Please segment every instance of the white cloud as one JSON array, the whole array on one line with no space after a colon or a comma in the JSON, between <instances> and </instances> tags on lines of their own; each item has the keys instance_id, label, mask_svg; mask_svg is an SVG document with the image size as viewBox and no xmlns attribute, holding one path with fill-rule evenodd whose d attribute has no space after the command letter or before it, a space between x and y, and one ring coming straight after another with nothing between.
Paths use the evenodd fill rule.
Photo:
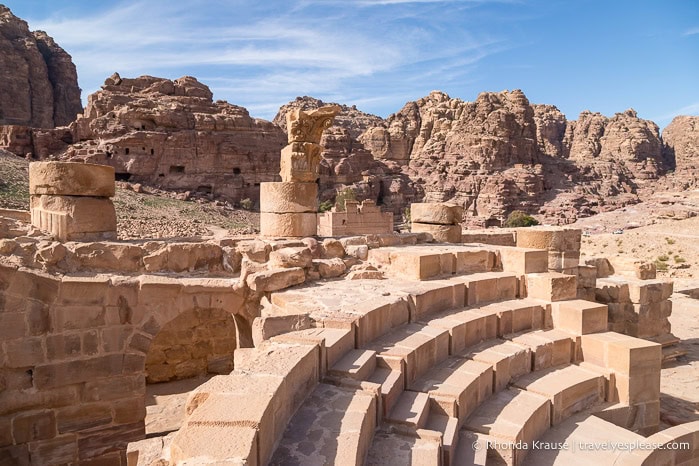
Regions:
<instances>
[{"instance_id":1,"label":"white cloud","mask_svg":"<svg viewBox=\"0 0 699 466\"><path fill-rule=\"evenodd\" d=\"M115 7L92 14L56 16L30 23L32 27L47 30L73 57L85 95L96 91L106 77L117 71L126 77L146 74L171 78L192 74L211 87L216 96L247 107L251 112L264 111L263 117L271 118L270 109L279 106L298 95L331 96L345 97L359 101L358 90L383 89L400 101L396 89L404 90L402 95L414 97L416 83L431 80L430 90L450 80L461 79L479 60L506 47L501 38L492 38L486 30L479 33L449 15L420 15L419 4L438 3L480 4L483 0L358 0L354 2L329 0L300 0L285 2L256 3L249 0L234 2L196 1L172 5L161 0L118 3ZM355 6L396 5L402 3L414 3L409 15L363 15ZM384 97L373 102L387 102Z\"/></svg>"},{"instance_id":2,"label":"white cloud","mask_svg":"<svg viewBox=\"0 0 699 466\"><path fill-rule=\"evenodd\" d=\"M689 29L681 34L684 36L688 36L695 35L699 34L699 27L696 27Z\"/></svg>"}]
</instances>

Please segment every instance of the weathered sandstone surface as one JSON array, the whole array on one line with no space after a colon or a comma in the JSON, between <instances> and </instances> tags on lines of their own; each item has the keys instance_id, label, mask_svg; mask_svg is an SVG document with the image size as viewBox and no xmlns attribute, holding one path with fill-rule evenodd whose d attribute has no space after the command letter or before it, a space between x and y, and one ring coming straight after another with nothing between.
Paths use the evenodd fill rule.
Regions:
<instances>
[{"instance_id":1,"label":"weathered sandstone surface","mask_svg":"<svg viewBox=\"0 0 699 466\"><path fill-rule=\"evenodd\" d=\"M0 125L16 125L43 128L49 128L70 124L82 110L76 70L69 54L64 50L46 33L42 31L31 32L26 22L15 16L7 7L0 5Z\"/></svg>"}]
</instances>

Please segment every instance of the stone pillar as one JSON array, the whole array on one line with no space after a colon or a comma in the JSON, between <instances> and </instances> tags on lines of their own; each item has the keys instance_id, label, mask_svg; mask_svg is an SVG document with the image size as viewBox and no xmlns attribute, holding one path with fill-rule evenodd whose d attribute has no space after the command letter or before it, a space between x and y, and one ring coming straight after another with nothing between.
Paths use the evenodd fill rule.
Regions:
<instances>
[{"instance_id":1,"label":"stone pillar","mask_svg":"<svg viewBox=\"0 0 699 466\"><path fill-rule=\"evenodd\" d=\"M30 164L29 174L30 188L30 208L32 225L54 236L61 241L96 241L108 239L116 239L116 215L114 206L110 198L115 195L115 183L114 168L110 166L69 162L35 162Z\"/></svg>"},{"instance_id":2,"label":"stone pillar","mask_svg":"<svg viewBox=\"0 0 699 466\"><path fill-rule=\"evenodd\" d=\"M430 233L436 242L457 243L461 243L461 227L460 222L462 221L463 207L457 205L441 203L413 203L411 206L411 232L415 233L424 232Z\"/></svg>"},{"instance_id":3,"label":"stone pillar","mask_svg":"<svg viewBox=\"0 0 699 466\"><path fill-rule=\"evenodd\" d=\"M317 210L318 188L316 183L321 155L320 139L323 131L331 125L335 116L340 110L340 106L327 106L306 113L298 108L287 115L288 145L281 150L281 182L261 183L260 206L260 227L262 236L275 237L298 237L313 236L317 234Z\"/></svg>"}]
</instances>

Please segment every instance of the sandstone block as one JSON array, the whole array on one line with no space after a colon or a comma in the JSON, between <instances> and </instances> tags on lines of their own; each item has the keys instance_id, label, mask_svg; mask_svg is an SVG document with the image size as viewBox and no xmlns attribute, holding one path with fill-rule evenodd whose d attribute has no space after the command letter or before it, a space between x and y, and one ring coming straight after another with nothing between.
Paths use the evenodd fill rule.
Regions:
<instances>
[{"instance_id":1,"label":"sandstone block","mask_svg":"<svg viewBox=\"0 0 699 466\"><path fill-rule=\"evenodd\" d=\"M647 304L660 302L664 300L669 299L673 291L673 282L669 281L651 280L635 280L631 279L628 282L630 301L636 304Z\"/></svg>"},{"instance_id":2,"label":"sandstone block","mask_svg":"<svg viewBox=\"0 0 699 466\"><path fill-rule=\"evenodd\" d=\"M313 213L317 212L318 197L318 185L314 183L284 182L268 182L260 184L260 212L285 213Z\"/></svg>"},{"instance_id":3,"label":"sandstone block","mask_svg":"<svg viewBox=\"0 0 699 466\"><path fill-rule=\"evenodd\" d=\"M457 225L462 221L463 207L461 206L442 203L412 203L410 207L411 218L411 222L443 225ZM423 232L428 230L419 230Z\"/></svg>"},{"instance_id":4,"label":"sandstone block","mask_svg":"<svg viewBox=\"0 0 699 466\"><path fill-rule=\"evenodd\" d=\"M70 162L34 162L30 164L29 169L30 195L82 196L105 197L113 197L115 193L115 171L113 167L105 165L89 164Z\"/></svg>"},{"instance_id":5,"label":"sandstone block","mask_svg":"<svg viewBox=\"0 0 699 466\"><path fill-rule=\"evenodd\" d=\"M521 247L537 249L543 249L555 251L580 251L580 247L582 230L568 227L560 227L534 226L536 227L521 228L517 229L517 246Z\"/></svg>"},{"instance_id":6,"label":"sandstone block","mask_svg":"<svg viewBox=\"0 0 699 466\"><path fill-rule=\"evenodd\" d=\"M445 225L422 223L413 222L411 225L411 231L414 233L426 232L431 234L435 242L450 243L461 243L461 227L458 225Z\"/></svg>"},{"instance_id":7,"label":"sandstone block","mask_svg":"<svg viewBox=\"0 0 699 466\"><path fill-rule=\"evenodd\" d=\"M30 200L32 220L32 225L57 237L63 241L72 240L95 239L116 239L116 214L114 206L111 200L106 198L66 196L31 196Z\"/></svg>"},{"instance_id":8,"label":"sandstone block","mask_svg":"<svg viewBox=\"0 0 699 466\"><path fill-rule=\"evenodd\" d=\"M333 239L329 238L322 241L322 256L327 259L332 258L343 258L345 255L345 250L343 245L340 241Z\"/></svg>"},{"instance_id":9,"label":"sandstone block","mask_svg":"<svg viewBox=\"0 0 699 466\"><path fill-rule=\"evenodd\" d=\"M399 248L395 252L390 253L391 270L407 278L422 280L440 275L442 271L441 254L411 253L403 253ZM378 249L369 251L373 258L375 251L382 251Z\"/></svg>"},{"instance_id":10,"label":"sandstone block","mask_svg":"<svg viewBox=\"0 0 699 466\"><path fill-rule=\"evenodd\" d=\"M576 298L577 294L577 287L576 276L553 272L543 273L530 274L526 276L527 290L527 296L531 298L540 299L551 301L562 301Z\"/></svg>"},{"instance_id":11,"label":"sandstone block","mask_svg":"<svg viewBox=\"0 0 699 466\"><path fill-rule=\"evenodd\" d=\"M306 268L310 267L313 260L311 251L306 247L288 247L275 250L270 253L269 266L273 268L288 268L297 267Z\"/></svg>"},{"instance_id":12,"label":"sandstone block","mask_svg":"<svg viewBox=\"0 0 699 466\"><path fill-rule=\"evenodd\" d=\"M548 254L546 250L541 250L515 247L511 248L503 247L499 249L501 263L503 267L503 271L515 273L519 275L530 273L542 273L548 271Z\"/></svg>"},{"instance_id":13,"label":"sandstone block","mask_svg":"<svg viewBox=\"0 0 699 466\"><path fill-rule=\"evenodd\" d=\"M249 287L254 291L258 291L267 292L276 291L305 282L305 274L303 268L297 267L291 268L273 269L252 274L246 278Z\"/></svg>"},{"instance_id":14,"label":"sandstone block","mask_svg":"<svg viewBox=\"0 0 699 466\"><path fill-rule=\"evenodd\" d=\"M555 328L571 332L576 335L581 335L589 333L593 333L607 330L607 306L602 304L575 299L576 300L556 302L552 304L552 319Z\"/></svg>"},{"instance_id":15,"label":"sandstone block","mask_svg":"<svg viewBox=\"0 0 699 466\"><path fill-rule=\"evenodd\" d=\"M319 273L322 278L332 278L340 276L346 271L346 266L343 260L339 258L334 258L332 259L319 259L313 260L313 266L317 268Z\"/></svg>"},{"instance_id":16,"label":"sandstone block","mask_svg":"<svg viewBox=\"0 0 699 466\"><path fill-rule=\"evenodd\" d=\"M260 217L260 235L270 237L300 237L315 236L317 232L317 214L313 213L283 213L261 212Z\"/></svg>"}]
</instances>

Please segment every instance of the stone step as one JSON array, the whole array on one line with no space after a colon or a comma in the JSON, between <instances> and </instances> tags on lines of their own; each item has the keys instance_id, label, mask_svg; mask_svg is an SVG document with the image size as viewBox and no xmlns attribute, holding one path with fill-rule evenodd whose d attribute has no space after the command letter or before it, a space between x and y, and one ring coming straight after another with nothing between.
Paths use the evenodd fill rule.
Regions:
<instances>
[{"instance_id":1,"label":"stone step","mask_svg":"<svg viewBox=\"0 0 699 466\"><path fill-rule=\"evenodd\" d=\"M321 372L325 374L328 368L332 367L354 347L354 328L343 329L327 328L311 328L309 329L299 330L286 333L271 338L272 341L292 343L297 343L318 344L321 351Z\"/></svg>"},{"instance_id":2,"label":"stone step","mask_svg":"<svg viewBox=\"0 0 699 466\"><path fill-rule=\"evenodd\" d=\"M625 452L623 448L613 448L614 444L622 446L627 445L631 446L648 440L644 437L583 411L569 418L548 430L544 435L539 438L539 446L552 446L533 449L527 457L524 464L532 466L547 465L574 466L604 465L621 464L617 461ZM642 464L638 462L628 464Z\"/></svg>"},{"instance_id":3,"label":"stone step","mask_svg":"<svg viewBox=\"0 0 699 466\"><path fill-rule=\"evenodd\" d=\"M576 351L576 339L569 333L555 329L549 330L539 330L525 333L512 337L511 341L519 345L529 347L531 351L532 371L538 371L552 367L571 363L575 359Z\"/></svg>"},{"instance_id":4,"label":"stone step","mask_svg":"<svg viewBox=\"0 0 699 466\"><path fill-rule=\"evenodd\" d=\"M360 390L353 390L320 383L291 419L268 465L278 466L292 464L315 465L331 464L353 466L359 464L363 464L371 444L377 421L376 416L376 399L371 395Z\"/></svg>"},{"instance_id":5,"label":"stone step","mask_svg":"<svg viewBox=\"0 0 699 466\"><path fill-rule=\"evenodd\" d=\"M485 272L493 270L496 260L495 250L489 247L470 245L415 245L378 248L369 250L368 261L374 265L383 269L390 276L416 280L425 280L441 276L460 274Z\"/></svg>"},{"instance_id":6,"label":"stone step","mask_svg":"<svg viewBox=\"0 0 699 466\"><path fill-rule=\"evenodd\" d=\"M534 273L526 275L526 288L528 297L552 302L570 300L577 298L577 276L554 272L548 272L546 273Z\"/></svg>"},{"instance_id":7,"label":"stone step","mask_svg":"<svg viewBox=\"0 0 699 466\"><path fill-rule=\"evenodd\" d=\"M502 461L509 465L520 465L527 453L526 445L530 445L550 427L550 402L548 398L534 393L513 388L508 388L496 394L477 408L475 412L465 421L464 428L471 431L496 437L499 441L488 450Z\"/></svg>"},{"instance_id":8,"label":"stone step","mask_svg":"<svg viewBox=\"0 0 699 466\"><path fill-rule=\"evenodd\" d=\"M404 373L406 387L431 367L447 359L448 355L449 335L447 330L439 329L422 324L412 323L400 327L385 335L369 345L369 349L377 352L377 365Z\"/></svg>"},{"instance_id":9,"label":"stone step","mask_svg":"<svg viewBox=\"0 0 699 466\"><path fill-rule=\"evenodd\" d=\"M376 351L360 349L353 349L348 352L328 370L329 375L343 377L348 377L357 380L368 380L371 375L376 369Z\"/></svg>"},{"instance_id":10,"label":"stone step","mask_svg":"<svg viewBox=\"0 0 699 466\"><path fill-rule=\"evenodd\" d=\"M467 307L459 310L450 310L430 316L419 322L429 326L447 330L449 333L449 353L453 355L461 352L468 347L475 345L483 341L495 338L497 333L497 316L493 314L486 315L475 312L477 308L471 307Z\"/></svg>"},{"instance_id":11,"label":"stone step","mask_svg":"<svg viewBox=\"0 0 699 466\"><path fill-rule=\"evenodd\" d=\"M497 319L497 336L504 337L516 333L528 330L544 328L546 319L546 302L534 299L513 299L493 303L479 307L476 312L482 315L494 315Z\"/></svg>"},{"instance_id":12,"label":"stone step","mask_svg":"<svg viewBox=\"0 0 699 466\"><path fill-rule=\"evenodd\" d=\"M607 305L579 299L552 303L552 320L554 328L570 332L576 335L580 335L599 332L607 330L608 316L608 310Z\"/></svg>"},{"instance_id":13,"label":"stone step","mask_svg":"<svg viewBox=\"0 0 699 466\"><path fill-rule=\"evenodd\" d=\"M516 299L518 292L518 279L516 274L509 272L485 272L457 277L453 279L463 282L466 288L466 300L465 305L472 306L478 304L511 299Z\"/></svg>"},{"instance_id":14,"label":"stone step","mask_svg":"<svg viewBox=\"0 0 699 466\"><path fill-rule=\"evenodd\" d=\"M411 436L399 435L393 433L380 431L375 434L365 465L368 466L439 466L441 455L440 440L432 437L423 438Z\"/></svg>"},{"instance_id":15,"label":"stone step","mask_svg":"<svg viewBox=\"0 0 699 466\"><path fill-rule=\"evenodd\" d=\"M497 339L484 342L463 352L460 356L490 365L493 369L493 391L498 392L504 389L510 381L519 377L531 371L531 349L525 346L519 345L510 341L505 341Z\"/></svg>"},{"instance_id":16,"label":"stone step","mask_svg":"<svg viewBox=\"0 0 699 466\"><path fill-rule=\"evenodd\" d=\"M442 466L449 466L452 464L454 455L459 441L459 432L458 419L441 414L430 412L424 429L433 431L442 436L442 445L441 449L442 455Z\"/></svg>"},{"instance_id":17,"label":"stone step","mask_svg":"<svg viewBox=\"0 0 699 466\"><path fill-rule=\"evenodd\" d=\"M528 374L514 381L513 385L518 388L547 397L551 402L551 412L550 417L552 425L556 425L573 414L587 409L605 401L605 376L593 370L573 365L563 367L556 367Z\"/></svg>"},{"instance_id":18,"label":"stone step","mask_svg":"<svg viewBox=\"0 0 699 466\"><path fill-rule=\"evenodd\" d=\"M470 431L462 430L459 434L458 444L455 450L450 466L485 466L488 464L487 459L487 452L488 454L487 443L492 438L486 435Z\"/></svg>"},{"instance_id":19,"label":"stone step","mask_svg":"<svg viewBox=\"0 0 699 466\"><path fill-rule=\"evenodd\" d=\"M424 427L429 415L430 407L430 403L429 396L423 392L404 391L400 396L394 407L385 418L385 422L410 426L415 429L419 429Z\"/></svg>"},{"instance_id":20,"label":"stone step","mask_svg":"<svg viewBox=\"0 0 699 466\"><path fill-rule=\"evenodd\" d=\"M491 396L493 391L493 370L492 365L463 358L451 358L436 366L408 387L412 390L426 393L430 396L433 411L459 420L459 426L473 410Z\"/></svg>"},{"instance_id":21,"label":"stone step","mask_svg":"<svg viewBox=\"0 0 699 466\"><path fill-rule=\"evenodd\" d=\"M404 389L404 377L403 372L381 367L377 367L372 375L367 379L371 382L376 383L381 385L382 408L383 409L382 416L385 417L395 405L400 395Z\"/></svg>"}]
</instances>

